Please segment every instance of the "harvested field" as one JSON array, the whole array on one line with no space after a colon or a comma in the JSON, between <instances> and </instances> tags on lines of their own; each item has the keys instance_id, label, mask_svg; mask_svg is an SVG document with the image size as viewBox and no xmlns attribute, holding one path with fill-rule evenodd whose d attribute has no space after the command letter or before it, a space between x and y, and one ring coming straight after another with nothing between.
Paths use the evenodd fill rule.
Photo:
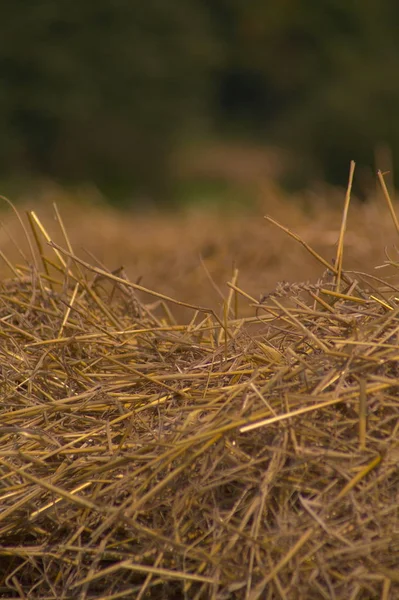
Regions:
<instances>
[{"instance_id":1,"label":"harvested field","mask_svg":"<svg viewBox=\"0 0 399 600\"><path fill-rule=\"evenodd\" d=\"M296 233L329 261L335 257L340 228L345 190L322 191L318 196L311 194L290 198L271 185L260 193L258 203L247 210L209 207L194 208L172 213L154 213L121 212L106 205L89 189L72 196L53 186L36 197L21 199L20 213L35 210L51 238L61 240L59 225L54 217L53 202L58 206L75 253L84 260L114 271L122 266L130 280L185 301L211 307L222 314L223 299L229 290L226 284L231 278L234 267L238 268L241 288L256 298L273 291L279 282L317 281L325 268L294 240L266 222L263 215L269 215ZM393 248L397 241L397 234L381 194L366 204L351 205L345 238L344 269L371 272L385 261L384 247ZM18 221L11 210L1 215L0 248L12 263L29 262L26 258L29 249ZM187 322L192 318L192 312L175 306L175 315ZM0 276L9 277L14 274L4 262L0 261ZM252 314L245 303L240 303L240 311Z\"/></svg>"},{"instance_id":2,"label":"harvested field","mask_svg":"<svg viewBox=\"0 0 399 600\"><path fill-rule=\"evenodd\" d=\"M359 208L353 233L346 218L349 194L341 222L332 209L311 228L311 218L293 210L280 220L301 234L298 239L255 214L236 219L205 215L153 218L119 219L105 214L103 231L92 208L77 222L57 211L51 228L36 213L29 213L30 236L18 245L27 261L15 260L11 243L2 247L11 278L4 278L0 290L1 379L0 440L0 598L59 599L286 599L393 599L399 597L399 372L399 315L396 249L391 247L386 272L372 269L384 260L384 245L397 239L398 229L391 202ZM113 240L130 237L121 256L121 245L106 257L105 232ZM79 228L86 245L102 262L76 249ZM20 240L15 219L8 227L14 239ZM231 254L239 248L233 270ZM214 244L205 257L204 243ZM277 282L296 274L289 284ZM346 251L353 270L346 267ZM117 260L126 270L115 270Z\"/></svg>"}]
</instances>

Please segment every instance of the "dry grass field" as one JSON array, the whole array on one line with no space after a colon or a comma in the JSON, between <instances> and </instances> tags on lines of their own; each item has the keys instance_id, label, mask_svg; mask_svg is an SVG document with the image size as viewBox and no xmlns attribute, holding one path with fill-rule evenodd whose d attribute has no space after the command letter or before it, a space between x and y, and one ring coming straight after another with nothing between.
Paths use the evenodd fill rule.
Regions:
<instances>
[{"instance_id":1,"label":"dry grass field","mask_svg":"<svg viewBox=\"0 0 399 600\"><path fill-rule=\"evenodd\" d=\"M314 194L289 197L272 185L257 194L257 201L249 208L200 206L174 212L122 212L106 205L93 193L83 192L72 197L59 188L49 188L38 198L25 198L18 204L21 215L33 209L55 242L63 239L54 215L53 202L58 206L74 251L83 259L101 264L112 271L122 267L131 281L141 281L142 285L185 301L220 309L227 292L226 282L230 280L234 268L238 268L240 286L257 299L273 290L278 282L316 281L323 273L323 268L307 251L280 229L264 219L267 214L298 235L329 262L335 257L341 222L345 190L325 190L318 196ZM364 270L372 272L386 260L385 248L395 253L397 234L382 194L377 194L367 204L353 203L350 208L345 239L344 267L348 270ZM0 248L12 262L24 262L15 246L28 250L18 219L4 202L1 217ZM2 276L11 276L11 271L2 263L0 267Z\"/></svg>"}]
</instances>

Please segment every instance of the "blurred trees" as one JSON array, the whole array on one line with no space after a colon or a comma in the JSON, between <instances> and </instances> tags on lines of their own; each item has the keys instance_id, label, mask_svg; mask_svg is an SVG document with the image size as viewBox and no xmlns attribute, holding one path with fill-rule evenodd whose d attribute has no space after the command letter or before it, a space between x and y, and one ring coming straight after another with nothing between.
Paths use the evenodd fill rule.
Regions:
<instances>
[{"instance_id":1,"label":"blurred trees","mask_svg":"<svg viewBox=\"0 0 399 600\"><path fill-rule=\"evenodd\" d=\"M137 187L154 192L166 181L165 164L172 139L201 111L207 94L207 74L216 56L206 12L196 0L148 0L141 2L130 0L40 0L30 3L15 0L2 4L0 10L0 158L2 170L24 170L44 173L59 177L117 181L127 179Z\"/></svg>"},{"instance_id":2,"label":"blurred trees","mask_svg":"<svg viewBox=\"0 0 399 600\"><path fill-rule=\"evenodd\" d=\"M228 14L229 56L227 64L221 73L222 95L226 115L230 121L245 119L254 125L251 130L261 132L265 138L290 148L297 152L299 166L305 177L326 177L329 181L342 183L346 181L350 159L374 167L374 150L381 144L389 147L399 168L399 120L396 112L399 102L399 81L395 74L399 72L399 4L394 0L386 0L382 5L368 0L282 0L277 2L226 0L214 0Z\"/></svg>"},{"instance_id":3,"label":"blurred trees","mask_svg":"<svg viewBox=\"0 0 399 600\"><path fill-rule=\"evenodd\" d=\"M325 176L330 181L345 182L350 158L372 165L374 148L381 142L390 146L399 164L398 73L399 61L399 4L392 0L379 5L371 0L281 0L277 2L230 0L112 0L39 0L33 4L15 0L0 5L0 170L6 173L25 171L63 178L94 180L98 182L123 181L152 194L161 194L168 180L168 155L175 141L206 122L217 132L244 132L268 143L277 143L296 150L304 160L298 163L306 176Z\"/></svg>"}]
</instances>

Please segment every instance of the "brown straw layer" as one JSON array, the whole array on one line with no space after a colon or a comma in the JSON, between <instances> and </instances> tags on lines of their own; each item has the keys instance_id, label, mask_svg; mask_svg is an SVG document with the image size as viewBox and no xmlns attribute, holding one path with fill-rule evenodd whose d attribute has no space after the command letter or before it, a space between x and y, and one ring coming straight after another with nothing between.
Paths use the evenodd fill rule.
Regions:
<instances>
[{"instance_id":1,"label":"brown straw layer","mask_svg":"<svg viewBox=\"0 0 399 600\"><path fill-rule=\"evenodd\" d=\"M0 355L1 377L0 436L0 598L59 599L280 599L399 598L399 289L345 272L342 267L342 242L334 265L321 259L327 276L316 284L283 284L259 303L239 288L237 270L233 276L221 319L210 309L181 303L79 259L74 253L57 212L64 238L62 244L52 242L34 212L29 219L35 243L35 267L13 266L15 277L0 286ZM192 309L191 323L177 325L172 315L174 303ZM252 316L241 318L237 312L237 297L251 304ZM142 293L153 295L152 303L143 304Z\"/></svg>"}]
</instances>

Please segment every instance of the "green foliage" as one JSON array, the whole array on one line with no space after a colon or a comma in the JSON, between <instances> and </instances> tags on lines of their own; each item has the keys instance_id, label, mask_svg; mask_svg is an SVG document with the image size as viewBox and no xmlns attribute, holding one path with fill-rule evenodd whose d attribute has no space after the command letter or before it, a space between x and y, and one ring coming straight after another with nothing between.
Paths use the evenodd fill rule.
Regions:
<instances>
[{"instance_id":1,"label":"green foliage","mask_svg":"<svg viewBox=\"0 0 399 600\"><path fill-rule=\"evenodd\" d=\"M397 31L399 4L393 0L386 0L383 5L367 0L281 0L277 2L230 0L114 0L43 0L29 3L17 0L0 4L0 172L45 173L57 178L94 180L101 184L135 187L147 194L163 196L168 183L168 157L174 143L206 122L217 132L242 133L293 149L302 160L298 162L305 179L318 176L342 183L346 178L350 159L372 166L375 147L383 143L391 148L399 164L399 121L396 114L399 101L399 38Z\"/></svg>"},{"instance_id":2,"label":"green foliage","mask_svg":"<svg viewBox=\"0 0 399 600\"><path fill-rule=\"evenodd\" d=\"M262 130L264 138L294 149L305 161L300 161L301 169L308 169L308 178L316 174L331 181L343 183L347 176L349 161L353 159L374 167L374 150L380 143L391 147L399 168L399 121L396 116L399 103L399 38L397 31L399 20L399 4L393 0L387 0L383 5L367 0L282 0L278 2L216 0L230 13L230 72L241 74L235 82L238 89L249 77L253 84L251 91L259 100L248 104L255 130Z\"/></svg>"},{"instance_id":3,"label":"green foliage","mask_svg":"<svg viewBox=\"0 0 399 600\"><path fill-rule=\"evenodd\" d=\"M30 3L14 0L3 4L0 10L0 72L2 84L0 95L0 156L3 169L23 168L63 177L107 180L125 178L148 190L156 188L163 180L167 152L172 138L189 125L192 116L201 112L207 96L207 75L216 55L206 11L194 0L147 0L143 2L128 0L50 0Z\"/></svg>"}]
</instances>

